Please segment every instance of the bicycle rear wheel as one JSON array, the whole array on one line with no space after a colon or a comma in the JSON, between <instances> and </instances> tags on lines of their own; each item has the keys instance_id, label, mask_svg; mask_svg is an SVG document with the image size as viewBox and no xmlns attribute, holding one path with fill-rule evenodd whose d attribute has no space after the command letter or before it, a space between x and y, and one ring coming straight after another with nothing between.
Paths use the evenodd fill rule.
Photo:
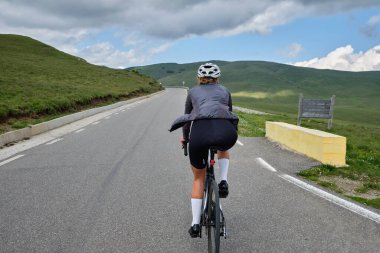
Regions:
<instances>
[{"instance_id":1,"label":"bicycle rear wheel","mask_svg":"<svg viewBox=\"0 0 380 253\"><path fill-rule=\"evenodd\" d=\"M208 205L207 214L207 223L208 245L208 252L212 253L219 252L220 244L220 215L219 194L218 187L215 181L211 180L208 191L207 207Z\"/></svg>"}]
</instances>

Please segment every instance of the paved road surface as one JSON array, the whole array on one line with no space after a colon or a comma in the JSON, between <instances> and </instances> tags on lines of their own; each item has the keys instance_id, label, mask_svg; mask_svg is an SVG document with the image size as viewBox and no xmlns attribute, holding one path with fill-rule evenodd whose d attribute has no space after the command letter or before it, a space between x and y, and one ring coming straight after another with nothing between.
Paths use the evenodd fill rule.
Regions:
<instances>
[{"instance_id":1,"label":"paved road surface","mask_svg":"<svg viewBox=\"0 0 380 253\"><path fill-rule=\"evenodd\" d=\"M124 111L88 125L81 130L65 134L56 141L43 144L22 152L22 157L0 166L0 252L206 252L206 239L191 239L187 233L191 218L189 193L191 188L192 176L187 161L179 147L180 130L170 134L167 130L171 122L183 112L185 91L180 89L170 89L164 93L139 104L131 105ZM221 244L222 252L380 252L380 224L347 210L298 187L278 176L282 173L292 174L295 170L315 165L315 161L281 150L274 144L262 138L239 138L244 146L236 145L231 152L232 157L229 179L231 191L230 197L222 202L229 227L230 237ZM279 171L270 171L257 161L256 157L260 157Z\"/></svg>"}]
</instances>

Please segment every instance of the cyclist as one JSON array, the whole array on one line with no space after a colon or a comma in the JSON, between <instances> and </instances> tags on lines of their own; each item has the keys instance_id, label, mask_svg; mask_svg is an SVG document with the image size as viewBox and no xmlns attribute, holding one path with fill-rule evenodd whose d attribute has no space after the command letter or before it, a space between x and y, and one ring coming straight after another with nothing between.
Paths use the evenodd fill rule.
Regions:
<instances>
[{"instance_id":1,"label":"cyclist","mask_svg":"<svg viewBox=\"0 0 380 253\"><path fill-rule=\"evenodd\" d=\"M191 89L188 93L185 105L185 114L175 120L170 130L170 132L182 126L183 132L183 136L180 141L183 144L189 142L189 156L194 178L192 189L191 202L193 219L189 233L191 237L198 237L200 229L200 219L204 185L209 148L213 146L219 149L217 154L220 173L219 193L221 198L227 197L228 193L228 187L227 178L230 156L228 151L235 143L237 139L237 130L238 118L236 114L232 112L232 102L230 92L223 86L219 84L219 79L221 72L218 66L212 63L207 63L200 66L197 73L199 85Z\"/></svg>"}]
</instances>

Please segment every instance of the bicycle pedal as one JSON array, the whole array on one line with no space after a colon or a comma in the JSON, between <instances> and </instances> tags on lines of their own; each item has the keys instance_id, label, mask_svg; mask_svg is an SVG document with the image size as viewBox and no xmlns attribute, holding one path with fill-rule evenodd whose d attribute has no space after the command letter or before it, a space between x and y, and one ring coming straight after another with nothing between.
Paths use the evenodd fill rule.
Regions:
<instances>
[{"instance_id":1,"label":"bicycle pedal","mask_svg":"<svg viewBox=\"0 0 380 253\"><path fill-rule=\"evenodd\" d=\"M228 236L227 233L221 232L220 235L220 237L224 237L226 240Z\"/></svg>"},{"instance_id":2,"label":"bicycle pedal","mask_svg":"<svg viewBox=\"0 0 380 253\"><path fill-rule=\"evenodd\" d=\"M227 238L227 230L225 226L222 228L222 232L220 232L220 236L223 236L226 240Z\"/></svg>"}]
</instances>

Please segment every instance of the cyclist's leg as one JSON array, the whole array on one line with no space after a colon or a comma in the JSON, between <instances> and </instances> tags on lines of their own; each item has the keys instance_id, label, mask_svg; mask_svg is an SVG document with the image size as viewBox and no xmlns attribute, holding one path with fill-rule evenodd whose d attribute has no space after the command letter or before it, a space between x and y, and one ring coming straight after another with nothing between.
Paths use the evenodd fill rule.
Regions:
<instances>
[{"instance_id":1,"label":"cyclist's leg","mask_svg":"<svg viewBox=\"0 0 380 253\"><path fill-rule=\"evenodd\" d=\"M218 186L219 188L219 194L220 198L225 198L227 197L229 193L228 184L228 179L227 179L229 167L229 152L227 151L218 151L218 163L220 179Z\"/></svg>"},{"instance_id":2,"label":"cyclist's leg","mask_svg":"<svg viewBox=\"0 0 380 253\"><path fill-rule=\"evenodd\" d=\"M188 152L190 153L190 159L192 166L191 166L194 177L194 181L193 182L191 195L192 213L193 217L192 222L192 226L195 224L200 224L200 220L202 205L203 192L206 173L206 168L205 164L199 163L199 161L203 161L203 157L201 160L198 155L197 157L194 153L194 148L193 151Z\"/></svg>"},{"instance_id":3,"label":"cyclist's leg","mask_svg":"<svg viewBox=\"0 0 380 253\"><path fill-rule=\"evenodd\" d=\"M191 197L197 199L201 199L203 198L204 182L205 182L206 168L202 169L198 169L192 166L192 170L194 177L194 181L193 181Z\"/></svg>"},{"instance_id":4,"label":"cyclist's leg","mask_svg":"<svg viewBox=\"0 0 380 253\"><path fill-rule=\"evenodd\" d=\"M208 150L207 146L204 145L203 141L202 136L199 135L197 126L194 122L191 134L189 145L189 157L192 170L194 176L194 180L192 190L192 198L196 198L201 199L203 198L203 193L207 162Z\"/></svg>"},{"instance_id":5,"label":"cyclist's leg","mask_svg":"<svg viewBox=\"0 0 380 253\"><path fill-rule=\"evenodd\" d=\"M228 190L227 175L228 177L229 164L230 154L228 150L235 145L237 139L237 135L236 130L230 121L226 120L221 120L215 127L215 132L218 133L218 146L221 150L218 150L218 163L220 179L219 188L219 194L221 198L227 197L229 192Z\"/></svg>"},{"instance_id":6,"label":"cyclist's leg","mask_svg":"<svg viewBox=\"0 0 380 253\"><path fill-rule=\"evenodd\" d=\"M205 129L204 125L205 121L195 121L193 124L190 135L189 148L189 156L190 162L194 176L194 180L192 190L192 198L196 198L201 199L203 198L203 193L207 162L208 154L208 145L204 142L205 138L204 137Z\"/></svg>"},{"instance_id":7,"label":"cyclist's leg","mask_svg":"<svg viewBox=\"0 0 380 253\"><path fill-rule=\"evenodd\" d=\"M230 155L228 150L223 151L219 150L218 149L217 155L218 159L225 159L223 158L227 159L230 159Z\"/></svg>"},{"instance_id":8,"label":"cyclist's leg","mask_svg":"<svg viewBox=\"0 0 380 253\"><path fill-rule=\"evenodd\" d=\"M204 187L205 175L206 169L198 169L192 166L192 170L194 175L194 179L192 187L191 199L192 213L193 217L192 218L192 226L195 224L200 224L200 220L202 204L203 193Z\"/></svg>"},{"instance_id":9,"label":"cyclist's leg","mask_svg":"<svg viewBox=\"0 0 380 253\"><path fill-rule=\"evenodd\" d=\"M228 150L224 151L220 151L219 149L217 156L218 158L218 164L220 177L220 181L224 181L223 180L227 182L228 181L227 178L228 174L229 164L230 155Z\"/></svg>"},{"instance_id":10,"label":"cyclist's leg","mask_svg":"<svg viewBox=\"0 0 380 253\"><path fill-rule=\"evenodd\" d=\"M197 237L199 233L200 225L200 221L202 206L202 202L204 186L206 172L207 156L208 149L203 142L204 139L202 135L203 133L202 122L194 122L192 128L190 136L189 149L189 156L193 174L194 175L194 179L192 188L191 201L193 218L192 222L192 226L189 231L190 235L193 237Z\"/></svg>"}]
</instances>

